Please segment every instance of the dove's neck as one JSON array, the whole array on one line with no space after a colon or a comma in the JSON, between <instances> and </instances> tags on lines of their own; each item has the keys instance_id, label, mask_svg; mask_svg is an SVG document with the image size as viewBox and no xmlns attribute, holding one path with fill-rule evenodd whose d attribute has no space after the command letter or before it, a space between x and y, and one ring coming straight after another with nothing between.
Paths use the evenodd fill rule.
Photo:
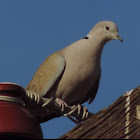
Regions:
<instances>
[{"instance_id":1,"label":"dove's neck","mask_svg":"<svg viewBox=\"0 0 140 140\"><path fill-rule=\"evenodd\" d=\"M93 38L86 39L82 39L78 41L77 41L63 49L59 51L65 58L66 59L71 60L69 61L74 62L78 61L78 62L80 61L87 62L89 62L87 63L92 62L90 63L97 62L99 66L100 64L101 56L103 48L107 41L102 41L105 39L103 39L99 36L100 37L96 36L91 37Z\"/></svg>"},{"instance_id":2,"label":"dove's neck","mask_svg":"<svg viewBox=\"0 0 140 140\"><path fill-rule=\"evenodd\" d=\"M90 43L91 43L90 48L90 50L91 56L95 58L96 59L98 60L96 61L100 61L101 59L101 55L104 47L107 42L108 41L103 38L105 37L99 36L94 36L94 37L89 39Z\"/></svg>"}]
</instances>

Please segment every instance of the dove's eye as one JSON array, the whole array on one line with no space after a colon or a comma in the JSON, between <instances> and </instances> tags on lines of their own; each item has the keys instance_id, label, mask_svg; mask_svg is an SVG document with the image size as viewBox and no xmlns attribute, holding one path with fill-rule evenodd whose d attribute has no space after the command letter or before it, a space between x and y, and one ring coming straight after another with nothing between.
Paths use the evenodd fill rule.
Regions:
<instances>
[{"instance_id":1,"label":"dove's eye","mask_svg":"<svg viewBox=\"0 0 140 140\"><path fill-rule=\"evenodd\" d=\"M109 30L109 26L105 26L105 29L108 30Z\"/></svg>"}]
</instances>

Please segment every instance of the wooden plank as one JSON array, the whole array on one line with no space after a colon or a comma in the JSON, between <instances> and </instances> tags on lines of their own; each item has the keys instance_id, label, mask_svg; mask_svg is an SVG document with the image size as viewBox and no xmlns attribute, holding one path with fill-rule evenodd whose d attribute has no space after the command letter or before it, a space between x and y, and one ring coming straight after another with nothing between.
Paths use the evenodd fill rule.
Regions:
<instances>
[{"instance_id":1,"label":"wooden plank","mask_svg":"<svg viewBox=\"0 0 140 140\"><path fill-rule=\"evenodd\" d=\"M111 105L108 108L104 109L93 116L86 121L77 125L77 126L67 133L63 135L60 139L119 139L126 138L124 139L136 138L140 138L140 91L140 87L138 87L132 91L126 93L117 100Z\"/></svg>"}]
</instances>

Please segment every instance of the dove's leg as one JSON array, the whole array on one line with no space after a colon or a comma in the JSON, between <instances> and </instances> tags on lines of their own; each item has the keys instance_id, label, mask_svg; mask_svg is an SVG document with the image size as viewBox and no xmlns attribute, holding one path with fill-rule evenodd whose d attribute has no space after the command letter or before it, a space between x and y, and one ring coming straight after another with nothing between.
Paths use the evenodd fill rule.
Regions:
<instances>
[{"instance_id":1,"label":"dove's leg","mask_svg":"<svg viewBox=\"0 0 140 140\"><path fill-rule=\"evenodd\" d=\"M55 100L61 108L61 111L64 112L64 108L69 106L67 104L67 103L61 99L60 98L56 98Z\"/></svg>"}]
</instances>

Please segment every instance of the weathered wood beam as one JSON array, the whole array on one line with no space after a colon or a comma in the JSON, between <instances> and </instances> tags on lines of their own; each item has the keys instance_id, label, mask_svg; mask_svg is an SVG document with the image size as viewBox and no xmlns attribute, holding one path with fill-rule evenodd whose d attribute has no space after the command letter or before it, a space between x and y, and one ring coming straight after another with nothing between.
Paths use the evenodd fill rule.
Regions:
<instances>
[{"instance_id":1,"label":"weathered wood beam","mask_svg":"<svg viewBox=\"0 0 140 140\"><path fill-rule=\"evenodd\" d=\"M86 121L79 124L74 128L70 131L59 138L62 139L140 139L140 87L137 87L137 88L125 93L125 94L118 99L111 105L107 108L100 111L96 114L94 115Z\"/></svg>"}]
</instances>

